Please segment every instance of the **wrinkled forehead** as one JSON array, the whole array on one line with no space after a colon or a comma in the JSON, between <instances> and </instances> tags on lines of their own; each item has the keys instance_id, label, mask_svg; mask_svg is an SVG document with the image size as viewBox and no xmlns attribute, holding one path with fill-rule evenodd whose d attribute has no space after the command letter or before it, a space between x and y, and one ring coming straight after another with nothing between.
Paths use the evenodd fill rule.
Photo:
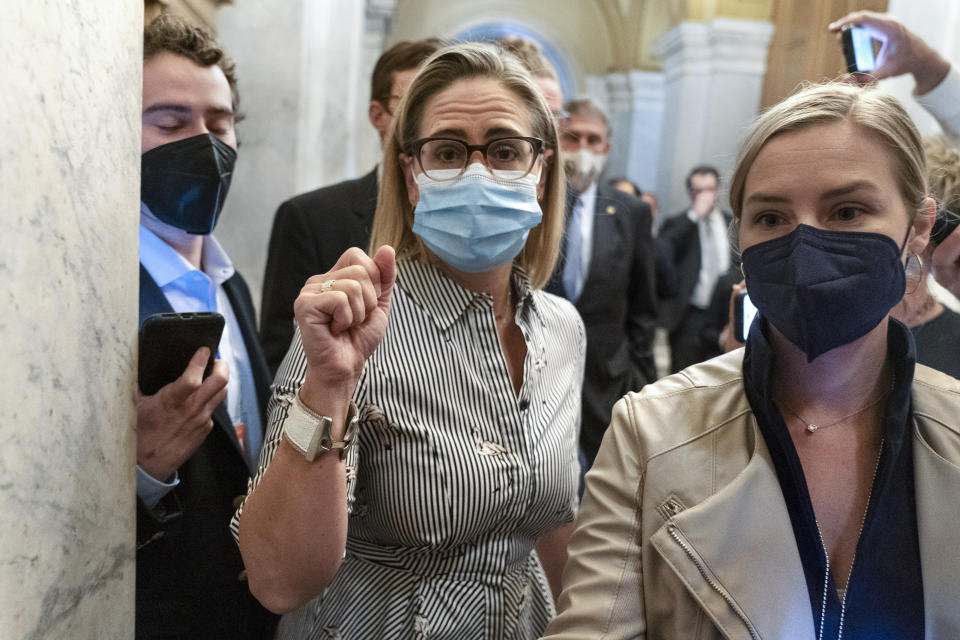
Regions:
<instances>
[{"instance_id":1,"label":"wrinkled forehead","mask_svg":"<svg viewBox=\"0 0 960 640\"><path fill-rule=\"evenodd\" d=\"M523 98L495 78L481 77L471 77L457 80L427 99L423 109L418 128L418 137L429 137L448 134L481 142L485 139L499 135L534 135L531 115Z\"/></svg>"}]
</instances>

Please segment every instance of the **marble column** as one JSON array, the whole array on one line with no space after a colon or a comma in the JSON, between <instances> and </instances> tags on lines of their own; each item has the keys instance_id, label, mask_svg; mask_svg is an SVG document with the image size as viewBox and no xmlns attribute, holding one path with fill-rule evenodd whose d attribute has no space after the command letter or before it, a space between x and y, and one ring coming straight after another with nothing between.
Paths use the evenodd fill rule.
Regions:
<instances>
[{"instance_id":1,"label":"marble column","mask_svg":"<svg viewBox=\"0 0 960 640\"><path fill-rule=\"evenodd\" d=\"M0 359L0 637L7 639L116 639L133 637L135 560L134 404L137 321L137 247L143 4L45 1L8 3L0 28L0 58L3 62L3 90L0 94Z\"/></svg>"},{"instance_id":2,"label":"marble column","mask_svg":"<svg viewBox=\"0 0 960 640\"><path fill-rule=\"evenodd\" d=\"M684 187L684 178L691 167L703 163L715 165L724 179L729 179L741 136L757 114L766 64L767 50L774 26L764 21L717 18L707 23L685 22L664 34L659 42L658 51L662 58L665 78L665 98L662 142L657 180L657 192L661 199L661 208L669 215L687 206L688 202Z\"/></svg>"},{"instance_id":3,"label":"marble column","mask_svg":"<svg viewBox=\"0 0 960 640\"><path fill-rule=\"evenodd\" d=\"M221 219L215 233L250 286L255 302L258 306L269 236L274 214L280 203L295 195L365 173L372 167L368 152L361 154L357 150L378 144L375 132L367 120L369 73L365 66L364 34L366 10L364 3L333 0L297 0L279 3L242 2L221 8L218 19L218 38L236 62L241 110L245 118L237 127L240 145L236 171Z\"/></svg>"},{"instance_id":4,"label":"marble column","mask_svg":"<svg viewBox=\"0 0 960 640\"><path fill-rule=\"evenodd\" d=\"M657 183L657 171L660 152L664 110L664 78L662 73L633 70L625 73L610 74L603 77L605 94L611 120L612 146L604 176L608 178L622 175L628 177L644 190L655 191Z\"/></svg>"}]
</instances>

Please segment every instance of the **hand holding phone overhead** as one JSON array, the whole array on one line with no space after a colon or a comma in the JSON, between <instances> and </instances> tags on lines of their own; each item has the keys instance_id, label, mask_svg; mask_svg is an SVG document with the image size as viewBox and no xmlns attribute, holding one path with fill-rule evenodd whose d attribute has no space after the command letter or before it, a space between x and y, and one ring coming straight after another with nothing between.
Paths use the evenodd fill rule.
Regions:
<instances>
[{"instance_id":1,"label":"hand holding phone overhead","mask_svg":"<svg viewBox=\"0 0 960 640\"><path fill-rule=\"evenodd\" d=\"M920 94L926 93L939 84L950 70L950 63L919 37L894 18L888 14L864 10L851 13L829 25L829 29L837 34L839 40L843 40L843 29L854 26L862 28L870 38L879 42L879 50L875 51L875 66L869 73L871 79L877 80L909 73L913 75L916 81L915 93Z\"/></svg>"},{"instance_id":2,"label":"hand holding phone overhead","mask_svg":"<svg viewBox=\"0 0 960 640\"><path fill-rule=\"evenodd\" d=\"M869 30L860 26L846 26L841 31L843 51L846 63L846 70L851 73L856 72L872 72L877 67L874 48L874 40L871 36Z\"/></svg>"}]
</instances>

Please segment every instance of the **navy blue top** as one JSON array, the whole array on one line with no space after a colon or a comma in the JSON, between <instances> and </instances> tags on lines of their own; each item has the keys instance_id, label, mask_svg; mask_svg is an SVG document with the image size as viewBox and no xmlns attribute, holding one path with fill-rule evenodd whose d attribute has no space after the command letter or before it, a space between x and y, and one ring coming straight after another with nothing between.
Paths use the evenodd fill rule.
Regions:
<instances>
[{"instance_id":1,"label":"navy blue top","mask_svg":"<svg viewBox=\"0 0 960 640\"><path fill-rule=\"evenodd\" d=\"M894 373L894 386L886 401L883 449L846 593L846 610L843 619L843 638L851 640L894 638L901 640L923 639L924 630L924 609L915 499L911 428L911 387L915 363L915 349L912 336L905 326L891 318L888 333L888 359ZM765 319L760 316L751 329L746 347L743 369L746 394L772 458L789 514L805 576L818 638L838 638L841 618L841 602L831 576L827 592L826 613L822 615L826 557L818 531L812 504L800 461L782 416L774 403L771 385L774 357L767 338L769 327Z\"/></svg>"}]
</instances>

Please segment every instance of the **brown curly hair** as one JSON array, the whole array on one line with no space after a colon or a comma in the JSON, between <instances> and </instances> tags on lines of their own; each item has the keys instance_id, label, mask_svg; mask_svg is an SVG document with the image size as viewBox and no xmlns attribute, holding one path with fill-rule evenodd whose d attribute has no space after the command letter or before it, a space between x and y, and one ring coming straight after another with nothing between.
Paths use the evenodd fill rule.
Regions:
<instances>
[{"instance_id":1,"label":"brown curly hair","mask_svg":"<svg viewBox=\"0 0 960 640\"><path fill-rule=\"evenodd\" d=\"M201 66L208 67L216 64L223 71L230 88L235 122L240 120L236 73L234 63L210 32L168 12L164 12L144 28L143 58L144 62L161 53L168 52L185 57Z\"/></svg>"}]
</instances>

